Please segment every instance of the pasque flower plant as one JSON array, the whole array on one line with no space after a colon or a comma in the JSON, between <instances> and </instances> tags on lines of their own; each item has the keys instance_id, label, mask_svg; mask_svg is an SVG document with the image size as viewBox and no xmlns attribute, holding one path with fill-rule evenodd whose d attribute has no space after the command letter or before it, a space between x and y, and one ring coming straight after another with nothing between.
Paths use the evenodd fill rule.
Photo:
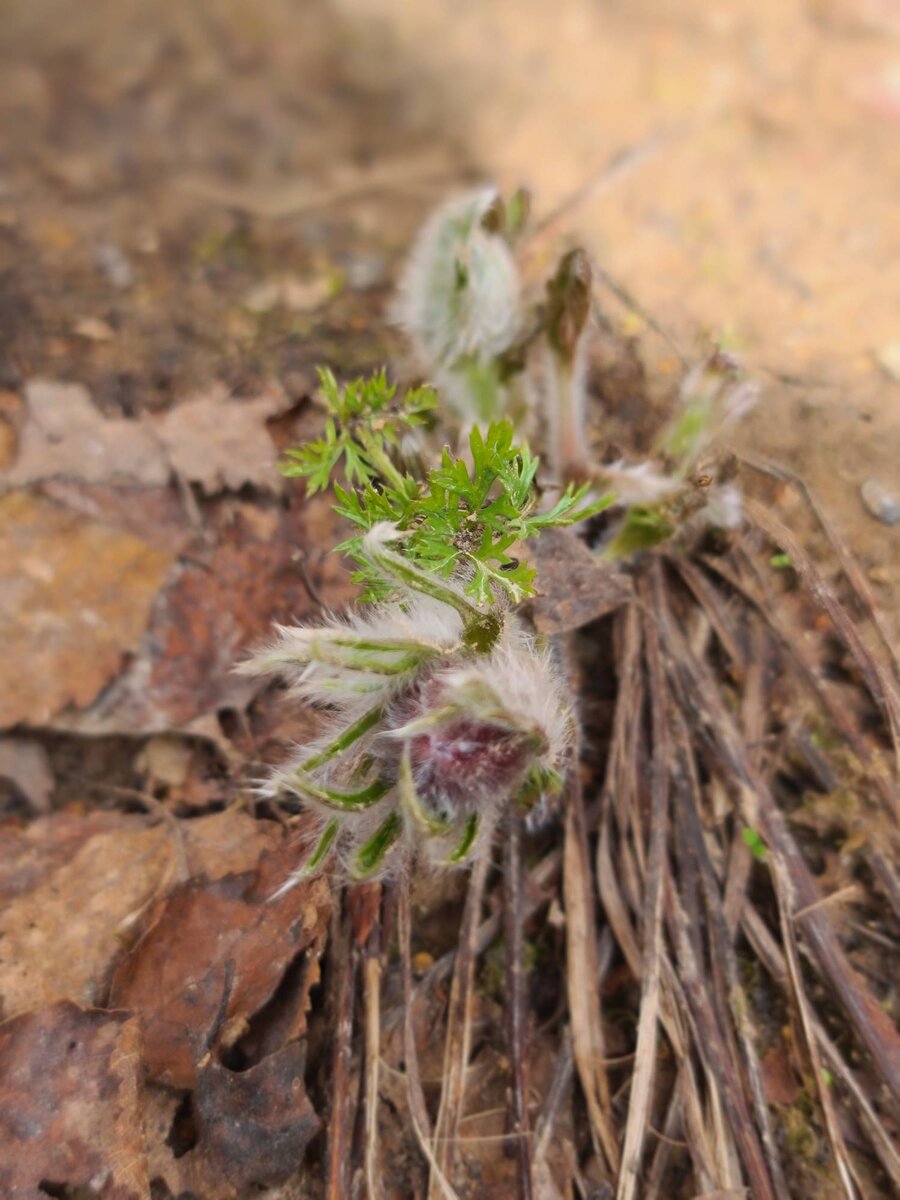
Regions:
<instances>
[{"instance_id":1,"label":"pasque flower plant","mask_svg":"<svg viewBox=\"0 0 900 1200\"><path fill-rule=\"evenodd\" d=\"M286 627L242 669L282 677L296 696L328 710L326 729L318 743L300 749L264 785L272 799L291 794L318 816L318 839L296 878L339 856L351 878L376 877L421 859L453 866L484 851L501 816L513 805L529 810L560 787L574 740L575 716L552 655L514 610L534 589L534 570L513 551L544 528L576 523L619 501L601 552L616 560L657 545L701 520L729 524L741 501L721 462L708 471L703 461L715 432L753 398L732 360L716 353L685 377L674 418L646 464L595 466L586 451L587 345L592 299L590 260L580 249L565 254L546 288L544 301L524 315L512 245L528 212L523 193L504 203L493 189L479 189L450 200L426 223L405 269L396 313L469 440L459 456L446 447L434 463L423 462L421 433L437 422L438 392L428 385L399 394L384 372L340 386L329 370L320 371L320 397L327 411L322 436L288 453L283 473L303 479L310 493L330 487L353 534L335 549L355 559L361 606L316 627ZM538 459L515 441L509 379L530 374L530 350L543 352L537 375L552 472L566 485L550 505L537 488Z\"/></svg>"},{"instance_id":2,"label":"pasque flower plant","mask_svg":"<svg viewBox=\"0 0 900 1200\"><path fill-rule=\"evenodd\" d=\"M400 402L383 373L340 389L331 374L322 372L322 393L329 411L324 437L291 454L285 470L306 479L310 490L326 486L333 470L342 463L347 484L335 484L336 508L361 530L340 546L355 559L369 605L315 627L286 627L242 669L281 676L295 695L329 710L327 728L320 741L297 752L264 786L271 797L292 793L319 817L318 841L298 875L314 871L337 853L352 878L371 878L408 865L416 858L449 865L464 863L487 847L497 822L511 804L528 810L560 788L574 738L575 716L550 650L529 631L511 606L533 592L533 570L509 553L515 544L551 525L568 525L604 508L609 499L584 504L585 489L567 488L549 510L537 512L536 458L515 443L508 421L471 431L467 461L444 451L440 465L417 475L397 461L400 427L423 421L433 398L416 390Z\"/></svg>"}]
</instances>

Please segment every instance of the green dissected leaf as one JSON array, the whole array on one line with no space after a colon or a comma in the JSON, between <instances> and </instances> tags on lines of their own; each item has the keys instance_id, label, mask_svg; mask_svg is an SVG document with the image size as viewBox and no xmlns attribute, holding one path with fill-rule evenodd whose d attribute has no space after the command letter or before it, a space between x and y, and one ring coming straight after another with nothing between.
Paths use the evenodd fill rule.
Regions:
<instances>
[{"instance_id":1,"label":"green dissected leaf","mask_svg":"<svg viewBox=\"0 0 900 1200\"><path fill-rule=\"evenodd\" d=\"M586 503L587 487L567 488L547 512L534 512L538 499L535 483L539 461L526 446L517 444L509 420L491 422L484 432L476 425L469 438L470 462L444 448L439 464L420 479L398 467L393 451L403 428L423 423L435 405L435 393L426 387L409 392L401 402L383 372L339 387L331 371L321 370L321 392L330 413L322 437L286 455L284 473L305 478L309 492L324 489L341 463L347 484L334 483L335 509L359 531L336 548L360 563L355 579L365 586L365 599L382 599L391 591L363 551L363 534L380 522L390 522L404 535L397 548L405 559L435 576L446 578L462 567L468 575L466 590L476 605L489 606L503 593L515 604L533 593L534 570L511 555L513 546L549 527L574 524L609 506L612 496Z\"/></svg>"},{"instance_id":2,"label":"green dissected leaf","mask_svg":"<svg viewBox=\"0 0 900 1200\"><path fill-rule=\"evenodd\" d=\"M397 399L395 385L389 383L384 370L339 386L331 370L319 368L320 393L328 412L323 435L301 447L287 452L280 469L286 476L305 478L310 495L327 487L333 474L342 461L347 480L353 484L363 485L387 476L399 475L386 453L386 446L396 446L402 430L424 424L438 403L434 389L423 387L408 391L401 401Z\"/></svg>"}]
</instances>

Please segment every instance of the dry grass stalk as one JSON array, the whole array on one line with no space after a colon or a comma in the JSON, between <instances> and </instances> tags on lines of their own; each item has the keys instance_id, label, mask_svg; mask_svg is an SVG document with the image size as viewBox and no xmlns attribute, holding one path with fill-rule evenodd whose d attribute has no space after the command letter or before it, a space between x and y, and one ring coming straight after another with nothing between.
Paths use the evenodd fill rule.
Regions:
<instances>
[{"instance_id":1,"label":"dry grass stalk","mask_svg":"<svg viewBox=\"0 0 900 1200\"><path fill-rule=\"evenodd\" d=\"M667 696L656 626L648 622L645 628L645 645L650 683L653 750L651 773L651 803L645 898L643 913L643 951L641 973L642 990L636 1049L636 1061L622 1151L622 1167L617 1194L618 1200L632 1200L637 1194L645 1133L651 1122L652 1092L656 1062L661 987L660 971L663 931L663 903L666 886L666 841L668 834L669 782Z\"/></svg>"},{"instance_id":2,"label":"dry grass stalk","mask_svg":"<svg viewBox=\"0 0 900 1200\"><path fill-rule=\"evenodd\" d=\"M423 1091L416 1047L413 1020L413 1001L410 903L409 880L405 879L401 884L398 900L398 929L403 985L403 1004L404 1024L403 1033L404 1059L407 1088L407 1099L410 1115L420 1148L444 1200L458 1200L458 1196L437 1164L431 1142L432 1134L431 1122Z\"/></svg>"},{"instance_id":3,"label":"dry grass stalk","mask_svg":"<svg viewBox=\"0 0 900 1200\"><path fill-rule=\"evenodd\" d=\"M429 1200L439 1200L441 1193L441 1177L452 1182L460 1120L464 1112L466 1073L470 1056L477 935L489 860L485 855L474 863L470 877L460 930L449 1003L441 1096L435 1130L435 1166L429 1184Z\"/></svg>"},{"instance_id":4,"label":"dry grass stalk","mask_svg":"<svg viewBox=\"0 0 900 1200\"><path fill-rule=\"evenodd\" d=\"M331 944L333 948L332 960L335 965L331 1010L335 1015L335 1031L331 1070L331 1089L332 1105L327 1127L326 1150L326 1200L350 1200L350 1166L353 1123L350 1108L350 1070L351 1066L356 959L352 938L350 913L345 902L336 904L332 921Z\"/></svg>"},{"instance_id":5,"label":"dry grass stalk","mask_svg":"<svg viewBox=\"0 0 900 1200\"><path fill-rule=\"evenodd\" d=\"M365 1025L365 1174L368 1200L383 1200L383 1175L380 1158L378 1119L379 1115L379 1084L381 1023L380 1006L381 979L382 969L380 952L377 946L378 932L377 927L372 933L363 961L363 981Z\"/></svg>"},{"instance_id":6,"label":"dry grass stalk","mask_svg":"<svg viewBox=\"0 0 900 1200\"><path fill-rule=\"evenodd\" d=\"M528 1093L527 1006L525 993L521 842L520 830L515 814L505 830L504 864L504 938L506 954L507 1007L507 1039L512 1081L512 1101L511 1124L518 1170L519 1200L535 1200Z\"/></svg>"},{"instance_id":7,"label":"dry grass stalk","mask_svg":"<svg viewBox=\"0 0 900 1200\"><path fill-rule=\"evenodd\" d=\"M566 816L564 852L564 893L566 920L567 984L575 1063L587 1106L595 1152L599 1161L605 1161L614 1178L619 1167L619 1147L610 1119L611 1105L608 1078L604 1064L605 1052L602 1025L595 915L590 876L582 792L576 775L570 783Z\"/></svg>"}]
</instances>

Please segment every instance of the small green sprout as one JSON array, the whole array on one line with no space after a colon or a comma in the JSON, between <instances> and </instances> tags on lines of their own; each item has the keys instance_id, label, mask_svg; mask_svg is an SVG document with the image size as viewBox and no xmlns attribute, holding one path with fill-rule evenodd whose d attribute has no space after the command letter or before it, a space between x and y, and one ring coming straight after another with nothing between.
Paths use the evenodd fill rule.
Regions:
<instances>
[{"instance_id":1,"label":"small green sprout","mask_svg":"<svg viewBox=\"0 0 900 1200\"><path fill-rule=\"evenodd\" d=\"M786 553L780 552L771 556L770 560L770 566L774 569L779 570L783 570L791 568L793 564L790 555Z\"/></svg>"},{"instance_id":2,"label":"small green sprout","mask_svg":"<svg viewBox=\"0 0 900 1200\"><path fill-rule=\"evenodd\" d=\"M767 857L767 848L760 834L755 830L749 827L742 828L742 837L745 844L750 850L754 858L760 861L765 861Z\"/></svg>"}]
</instances>

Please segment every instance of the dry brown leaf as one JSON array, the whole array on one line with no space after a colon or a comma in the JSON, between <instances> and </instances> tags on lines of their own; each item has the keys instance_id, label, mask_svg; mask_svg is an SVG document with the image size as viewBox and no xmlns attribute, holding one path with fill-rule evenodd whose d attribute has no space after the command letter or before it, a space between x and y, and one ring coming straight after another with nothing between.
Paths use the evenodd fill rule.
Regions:
<instances>
[{"instance_id":1,"label":"dry brown leaf","mask_svg":"<svg viewBox=\"0 0 900 1200\"><path fill-rule=\"evenodd\" d=\"M760 1063L763 1085L766 1101L771 1105L789 1106L795 1104L799 1091L799 1085L792 1070L788 1048L783 1042L779 1042L768 1051Z\"/></svg>"},{"instance_id":2,"label":"dry brown leaf","mask_svg":"<svg viewBox=\"0 0 900 1200\"><path fill-rule=\"evenodd\" d=\"M151 487L166 484L170 471L159 443L151 430L140 422L123 418L106 418L93 404L86 388L79 384L63 383L35 379L25 387L26 419L21 433L17 460L4 476L4 481L13 486L22 486L54 478L66 478L94 484L138 484Z\"/></svg>"},{"instance_id":3,"label":"dry brown leaf","mask_svg":"<svg viewBox=\"0 0 900 1200\"><path fill-rule=\"evenodd\" d=\"M55 781L46 750L37 740L18 737L0 737L0 777L11 781L22 794L35 812L45 812L48 808L50 795L55 785Z\"/></svg>"},{"instance_id":4,"label":"dry brown leaf","mask_svg":"<svg viewBox=\"0 0 900 1200\"><path fill-rule=\"evenodd\" d=\"M285 411L291 402L276 385L249 399L231 399L222 384L215 384L203 394L186 399L162 415L146 422L104 416L91 400L88 390L79 384L32 380L25 387L26 413L15 461L1 478L8 486L19 487L50 480L67 480L89 485L108 485L158 488L166 485L173 471L183 479L198 483L207 495L249 484L274 492L280 488L276 450L266 428L266 420Z\"/></svg>"},{"instance_id":5,"label":"dry brown leaf","mask_svg":"<svg viewBox=\"0 0 900 1200\"><path fill-rule=\"evenodd\" d=\"M532 614L535 625L540 632L551 635L569 632L605 615L629 600L634 594L629 576L615 570L596 557L573 531L568 529L549 529L542 532L529 549L537 570L538 593L531 602Z\"/></svg>"},{"instance_id":6,"label":"dry brown leaf","mask_svg":"<svg viewBox=\"0 0 900 1200\"><path fill-rule=\"evenodd\" d=\"M203 1067L192 1100L192 1131L197 1143L184 1153L174 1154L171 1133L180 1101L178 1093L151 1083L146 1087L144 1113L151 1178L162 1179L173 1196L192 1195L208 1200L231 1200L249 1186L255 1196L260 1185L271 1187L297 1173L310 1138L317 1129L319 1121L308 1100L304 1085L304 1049L294 1042L238 1074L213 1061Z\"/></svg>"},{"instance_id":7,"label":"dry brown leaf","mask_svg":"<svg viewBox=\"0 0 900 1200\"><path fill-rule=\"evenodd\" d=\"M309 946L323 937L330 909L330 890L322 877L301 884L276 899L270 899L295 865L295 854L290 850L262 855L259 871L230 874L216 881L195 880L177 887L158 905L152 925L115 973L110 1003L139 1013L145 1038L145 1058L150 1079L176 1087L195 1087L200 1061L223 1040L232 1043L246 1030L248 1019L270 999L290 963Z\"/></svg>"},{"instance_id":8,"label":"dry brown leaf","mask_svg":"<svg viewBox=\"0 0 900 1200\"><path fill-rule=\"evenodd\" d=\"M88 484L66 480L51 480L41 485L41 493L68 509L98 522L132 534L151 545L179 554L185 552L198 538L198 532L182 496L175 487L146 488Z\"/></svg>"},{"instance_id":9,"label":"dry brown leaf","mask_svg":"<svg viewBox=\"0 0 900 1200\"><path fill-rule=\"evenodd\" d=\"M199 1137L196 1153L205 1159L208 1171L216 1174L234 1189L252 1184L274 1185L284 1181L301 1166L309 1140L318 1129L319 1122L307 1097L304 1085L305 1049L295 1041L244 1072L236 1073L213 1061L202 1070L194 1097L194 1105Z\"/></svg>"},{"instance_id":10,"label":"dry brown leaf","mask_svg":"<svg viewBox=\"0 0 900 1200\"><path fill-rule=\"evenodd\" d=\"M83 1010L66 1001L49 1008L23 1014L0 1025L0 1195L31 1200L50 1194L48 1186L90 1189L90 1195L98 1200L146 1200L149 1190L139 1099L140 1083L140 1038L138 1021L126 1013Z\"/></svg>"},{"instance_id":11,"label":"dry brown leaf","mask_svg":"<svg viewBox=\"0 0 900 1200\"><path fill-rule=\"evenodd\" d=\"M0 643L5 648L0 665L0 727L21 723L46 724L66 705L86 706L92 702L139 640L146 627L154 599L172 563L172 555L134 537L84 519L44 499L16 491L0 499Z\"/></svg>"},{"instance_id":12,"label":"dry brown leaf","mask_svg":"<svg viewBox=\"0 0 900 1200\"><path fill-rule=\"evenodd\" d=\"M272 492L280 490L281 477L278 472L276 449L266 429L266 420L284 411L291 404L283 391L273 386L259 396L247 399L229 399L226 389L216 384L203 394L183 401L159 418L155 428L176 474L198 484L208 496L224 490L237 490L248 484Z\"/></svg>"},{"instance_id":13,"label":"dry brown leaf","mask_svg":"<svg viewBox=\"0 0 900 1200\"><path fill-rule=\"evenodd\" d=\"M93 814L84 818L61 814L35 820L23 829L0 828L0 1002L0 1014L4 1017L66 999L86 1004L104 1003L113 966L136 936L149 903L183 871L216 879L230 872L252 870L264 849L280 844L284 832L273 822L260 822L233 810L178 824L152 823L146 818L111 814Z\"/></svg>"},{"instance_id":14,"label":"dry brown leaf","mask_svg":"<svg viewBox=\"0 0 900 1200\"><path fill-rule=\"evenodd\" d=\"M309 587L336 608L353 593L348 572L330 549L339 538L339 524L326 498L305 499L297 489L287 510L271 510L275 520L260 521L258 507L234 502L224 503L214 515L217 544L206 561L185 561L155 605L148 630L130 666L86 712L66 713L55 720L55 727L93 734L124 732L163 732L182 727L222 708L242 709L259 690L259 681L234 675L233 665L269 633L273 621L298 622L318 609Z\"/></svg>"}]
</instances>

